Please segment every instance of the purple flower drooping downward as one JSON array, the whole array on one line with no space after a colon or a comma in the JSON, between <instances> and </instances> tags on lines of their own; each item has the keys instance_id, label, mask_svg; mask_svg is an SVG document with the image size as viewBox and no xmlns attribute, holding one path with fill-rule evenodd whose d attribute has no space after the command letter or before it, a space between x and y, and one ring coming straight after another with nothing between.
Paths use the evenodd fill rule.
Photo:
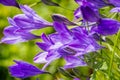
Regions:
<instances>
[{"instance_id":1,"label":"purple flower drooping downward","mask_svg":"<svg viewBox=\"0 0 120 80\"><path fill-rule=\"evenodd\" d=\"M84 18L82 19L88 22L95 22L99 20L100 18L100 16L97 8L89 2L85 1L83 1L79 0L81 1L81 3L80 7L77 8L74 13L75 18L77 18L77 19L81 17ZM76 0L76 1L80 2L77 0Z\"/></svg>"},{"instance_id":2,"label":"purple flower drooping downward","mask_svg":"<svg viewBox=\"0 0 120 80\"><path fill-rule=\"evenodd\" d=\"M94 22L98 21L100 18L99 12L98 11L94 6L87 2L83 2L81 6L80 5L81 12L83 19L83 20L87 21Z\"/></svg>"},{"instance_id":3,"label":"purple flower drooping downward","mask_svg":"<svg viewBox=\"0 0 120 80\"><path fill-rule=\"evenodd\" d=\"M75 3L76 1L79 5L83 4L81 3L85 1L88 2L89 2L97 8L98 8L98 9L109 5L107 0L75 0Z\"/></svg>"},{"instance_id":4,"label":"purple flower drooping downward","mask_svg":"<svg viewBox=\"0 0 120 80\"><path fill-rule=\"evenodd\" d=\"M0 0L0 3L7 6L14 6L19 8L19 5L16 0Z\"/></svg>"},{"instance_id":5,"label":"purple flower drooping downward","mask_svg":"<svg viewBox=\"0 0 120 80\"><path fill-rule=\"evenodd\" d=\"M13 19L18 26L24 30L29 30L30 31L35 29L39 29L47 27L51 27L52 25L53 24L45 20L36 14L36 12L26 5L22 6L24 5L21 5L20 8L23 12L25 14L21 14L14 16L14 18Z\"/></svg>"},{"instance_id":6,"label":"purple flower drooping downward","mask_svg":"<svg viewBox=\"0 0 120 80\"><path fill-rule=\"evenodd\" d=\"M12 25L5 28L3 34L4 32L4 36L1 41L2 43L15 44L13 43L23 42L34 39L39 38L40 38L40 37L33 34L27 31L22 30L19 26L17 26L15 22L10 18L7 19L10 21L8 22Z\"/></svg>"},{"instance_id":7,"label":"purple flower drooping downward","mask_svg":"<svg viewBox=\"0 0 120 80\"><path fill-rule=\"evenodd\" d=\"M120 7L120 0L108 0L110 4L114 5L116 7Z\"/></svg>"},{"instance_id":8,"label":"purple flower drooping downward","mask_svg":"<svg viewBox=\"0 0 120 80\"><path fill-rule=\"evenodd\" d=\"M116 7L114 8L109 12L113 12L111 13L116 12L120 13L120 7Z\"/></svg>"},{"instance_id":9,"label":"purple flower drooping downward","mask_svg":"<svg viewBox=\"0 0 120 80\"><path fill-rule=\"evenodd\" d=\"M25 78L33 76L40 74L42 74L46 73L46 72L39 69L31 64L27 63L28 62L18 61L14 60L15 63L17 63L9 67L9 70L12 76L14 77L21 78Z\"/></svg>"},{"instance_id":10,"label":"purple flower drooping downward","mask_svg":"<svg viewBox=\"0 0 120 80\"><path fill-rule=\"evenodd\" d=\"M83 55L90 52L96 51L100 49L101 49L101 45L100 47L93 38L88 36L88 35L83 32L82 28L76 28L71 30L67 29L66 25L64 23L54 22L54 27L57 32L57 33L52 34L47 37L44 33L41 37L43 41L44 42L37 42L37 44L41 49L45 51L41 53L36 56L35 55L34 62L37 63L46 63L46 65L45 66L49 64L50 62L54 60L62 57L63 58L66 60L66 66L65 64L64 68L73 68L79 66L84 66L87 64L81 59L83 59Z\"/></svg>"},{"instance_id":11,"label":"purple flower drooping downward","mask_svg":"<svg viewBox=\"0 0 120 80\"><path fill-rule=\"evenodd\" d=\"M8 20L10 24L10 26L6 27L4 30L4 36L1 41L1 42L5 43L12 44L20 42L24 42L30 40L38 38L40 38L40 37L35 35L31 33L32 30L39 29L47 27L51 27L52 25L53 24L43 19L36 14L36 12L35 12L29 7L25 5L25 6L20 5L22 6L20 6L21 10L25 13L24 14L20 14L15 16L13 19L9 18Z\"/></svg>"},{"instance_id":12,"label":"purple flower drooping downward","mask_svg":"<svg viewBox=\"0 0 120 80\"><path fill-rule=\"evenodd\" d=\"M98 25L96 26L94 30L98 33L105 36L110 35L112 35L118 32L120 25L120 23L117 21L113 19L103 18L104 19L100 19L98 22Z\"/></svg>"}]
</instances>

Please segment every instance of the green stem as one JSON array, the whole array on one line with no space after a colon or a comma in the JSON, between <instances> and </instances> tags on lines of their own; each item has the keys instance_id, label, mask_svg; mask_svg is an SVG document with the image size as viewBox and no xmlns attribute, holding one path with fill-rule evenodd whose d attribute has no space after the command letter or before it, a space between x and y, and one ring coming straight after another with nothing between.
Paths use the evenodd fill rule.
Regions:
<instances>
[{"instance_id":1,"label":"green stem","mask_svg":"<svg viewBox=\"0 0 120 80\"><path fill-rule=\"evenodd\" d=\"M100 35L100 45L102 45L102 35ZM101 48L100 52L102 57L102 53L103 53Z\"/></svg>"},{"instance_id":2,"label":"green stem","mask_svg":"<svg viewBox=\"0 0 120 80\"><path fill-rule=\"evenodd\" d=\"M109 79L111 76L111 71L113 63L115 50L117 43L120 31L119 31L116 37L113 48L111 56L110 63L108 71Z\"/></svg>"},{"instance_id":3,"label":"green stem","mask_svg":"<svg viewBox=\"0 0 120 80\"><path fill-rule=\"evenodd\" d=\"M42 2L40 1L35 3L34 3L28 6L33 7L38 4Z\"/></svg>"},{"instance_id":4,"label":"green stem","mask_svg":"<svg viewBox=\"0 0 120 80\"><path fill-rule=\"evenodd\" d=\"M114 13L111 18L113 19L118 13Z\"/></svg>"}]
</instances>

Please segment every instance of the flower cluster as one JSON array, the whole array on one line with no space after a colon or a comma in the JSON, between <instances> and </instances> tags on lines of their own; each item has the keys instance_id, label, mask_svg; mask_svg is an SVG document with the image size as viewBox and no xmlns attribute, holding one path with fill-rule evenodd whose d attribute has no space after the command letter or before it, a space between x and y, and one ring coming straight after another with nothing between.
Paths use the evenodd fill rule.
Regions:
<instances>
[{"instance_id":1,"label":"flower cluster","mask_svg":"<svg viewBox=\"0 0 120 80\"><path fill-rule=\"evenodd\" d=\"M103 18L99 12L99 9L104 7L107 6L111 6L116 7L111 10L111 12L120 12L120 1L118 0L75 0L75 2L79 4L79 6L74 12L74 18L75 20L79 20L80 18L83 19L77 22L72 22L70 21L65 17L61 15L55 14L52 16L53 22L49 22L45 20L36 14L36 12L26 5L19 5L19 7L23 12L25 14L19 14L15 16L12 18L8 18L10 25L4 29L4 36L1 41L2 43L15 44L13 43L23 42L34 39L38 38L39 39L40 38L44 41L35 43L44 51L37 54L34 58L34 62L37 63L45 63L45 64L41 70L37 68L31 64L21 61L14 61L17 63L14 65L9 67L11 75L15 77L22 78L24 78L40 74L45 74L50 73L45 71L45 68L53 61L57 59L62 58L66 61L65 65L63 67L64 69L73 68L80 66L87 66L87 64L84 60L84 55L89 53L91 52L95 52L103 48L105 48L97 43L98 42L96 41L100 39L100 35L105 36L116 34L119 30L120 23L116 20L108 18ZM56 32L48 35L44 34L44 33L40 36L35 35L30 32L36 29L46 28L47 27L52 27L54 28ZM13 1L13 3L8 2L8 0L1 0L0 3L1 3L8 6L14 6L18 7L18 3L14 0ZM68 29L69 24L70 25L74 27L72 29ZM76 24L78 23L83 23L80 25ZM78 80L77 78L74 80Z\"/></svg>"}]
</instances>

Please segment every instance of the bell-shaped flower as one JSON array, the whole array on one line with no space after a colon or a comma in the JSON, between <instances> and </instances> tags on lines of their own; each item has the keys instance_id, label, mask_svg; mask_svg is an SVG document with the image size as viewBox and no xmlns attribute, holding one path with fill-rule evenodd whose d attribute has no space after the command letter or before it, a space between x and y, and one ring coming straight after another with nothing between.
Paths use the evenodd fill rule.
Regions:
<instances>
[{"instance_id":1,"label":"bell-shaped flower","mask_svg":"<svg viewBox=\"0 0 120 80\"><path fill-rule=\"evenodd\" d=\"M18 5L17 0L0 0L0 3L7 6L14 6L19 8L19 3Z\"/></svg>"},{"instance_id":2,"label":"bell-shaped flower","mask_svg":"<svg viewBox=\"0 0 120 80\"><path fill-rule=\"evenodd\" d=\"M73 68L79 66L84 66L87 64L79 57L81 57L85 54L91 52L96 51L102 48L101 46L97 44L97 43L93 38L88 36L88 35L83 32L82 28L78 27L80 28L74 28L76 29L69 30L64 23L54 22L54 29L58 32L53 34L52 34L47 37L44 33L41 37L44 42L38 42L37 44L44 52L41 53L36 56L35 55L34 62L37 63L41 63L45 62L46 63L44 68L42 69L46 69L45 68L50 62L54 60L62 57L63 58L66 60L66 66L65 64L64 68ZM70 59L72 60L74 61L70 61Z\"/></svg>"},{"instance_id":3,"label":"bell-shaped flower","mask_svg":"<svg viewBox=\"0 0 120 80\"><path fill-rule=\"evenodd\" d=\"M118 32L120 25L120 24L117 20L105 18L102 18L104 19L100 19L98 22L98 25L92 30L94 30L98 33L105 36L110 35L112 35Z\"/></svg>"},{"instance_id":4,"label":"bell-shaped flower","mask_svg":"<svg viewBox=\"0 0 120 80\"><path fill-rule=\"evenodd\" d=\"M74 12L74 15L76 19L81 18L85 21L90 22L97 22L100 18L100 16L97 8L89 2L85 1L82 1L81 6L80 4L80 8L79 6Z\"/></svg>"},{"instance_id":5,"label":"bell-shaped flower","mask_svg":"<svg viewBox=\"0 0 120 80\"><path fill-rule=\"evenodd\" d=\"M112 9L110 11L112 14L113 12L120 13L120 7L116 7Z\"/></svg>"},{"instance_id":6,"label":"bell-shaped flower","mask_svg":"<svg viewBox=\"0 0 120 80\"><path fill-rule=\"evenodd\" d=\"M53 20L59 22L63 23L67 25L77 25L75 23L68 20L65 16L58 14L53 14L52 17Z\"/></svg>"},{"instance_id":7,"label":"bell-shaped flower","mask_svg":"<svg viewBox=\"0 0 120 80\"><path fill-rule=\"evenodd\" d=\"M37 36L31 33L31 31L35 29L39 29L47 27L51 27L52 25L53 24L43 19L36 14L36 12L35 12L29 7L25 5L23 7L22 5L20 6L21 10L25 13L24 14L20 14L15 16L13 19L9 18L8 20L10 24L11 25L5 28L3 34L4 32L4 36L1 41L2 42L10 44L18 43L19 42L23 42L33 39L39 38L39 36Z\"/></svg>"},{"instance_id":8,"label":"bell-shaped flower","mask_svg":"<svg viewBox=\"0 0 120 80\"><path fill-rule=\"evenodd\" d=\"M15 44L13 43L23 42L34 39L39 38L41 37L39 36L37 36L27 31L25 31L18 26L16 24L11 18L8 18L9 22L10 22L11 26L6 27L3 32L4 36L1 41L2 43Z\"/></svg>"},{"instance_id":9,"label":"bell-shaped flower","mask_svg":"<svg viewBox=\"0 0 120 80\"><path fill-rule=\"evenodd\" d=\"M13 20L15 21L16 25L23 29L23 30L27 30L30 31L35 29L39 29L47 27L51 27L52 25L53 24L45 20L36 14L36 12L26 5L21 5L20 8L23 12L25 14L19 14L15 16L14 16Z\"/></svg>"},{"instance_id":10,"label":"bell-shaped flower","mask_svg":"<svg viewBox=\"0 0 120 80\"><path fill-rule=\"evenodd\" d=\"M89 2L97 8L99 8L97 9L110 5L107 3L110 3L106 0L76 0L74 1L80 5L83 3L81 2Z\"/></svg>"},{"instance_id":11,"label":"bell-shaped flower","mask_svg":"<svg viewBox=\"0 0 120 80\"><path fill-rule=\"evenodd\" d=\"M116 7L120 7L120 0L108 0L110 4L114 5Z\"/></svg>"},{"instance_id":12,"label":"bell-shaped flower","mask_svg":"<svg viewBox=\"0 0 120 80\"><path fill-rule=\"evenodd\" d=\"M22 78L25 78L33 76L40 74L44 74L48 72L46 72L42 70L41 70L33 65L29 63L22 61L20 61L14 60L15 63L17 63L9 67L10 74L14 77L20 78L24 79Z\"/></svg>"},{"instance_id":13,"label":"bell-shaped flower","mask_svg":"<svg viewBox=\"0 0 120 80\"><path fill-rule=\"evenodd\" d=\"M90 22L97 22L100 18L100 16L97 8L94 7L94 6L87 2L83 2L83 3L80 7L81 12L83 20Z\"/></svg>"}]
</instances>

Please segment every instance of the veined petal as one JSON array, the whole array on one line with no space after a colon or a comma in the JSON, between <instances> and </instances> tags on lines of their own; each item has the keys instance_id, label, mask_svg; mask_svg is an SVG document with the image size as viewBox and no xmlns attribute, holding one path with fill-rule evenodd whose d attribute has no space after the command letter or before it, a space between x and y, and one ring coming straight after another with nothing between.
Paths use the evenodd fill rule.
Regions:
<instances>
[{"instance_id":1,"label":"veined petal","mask_svg":"<svg viewBox=\"0 0 120 80\"><path fill-rule=\"evenodd\" d=\"M16 0L0 0L0 3L7 6L14 6L19 8L19 5Z\"/></svg>"},{"instance_id":2,"label":"veined petal","mask_svg":"<svg viewBox=\"0 0 120 80\"><path fill-rule=\"evenodd\" d=\"M120 7L116 7L111 10L109 11L112 12L120 12Z\"/></svg>"},{"instance_id":3,"label":"veined petal","mask_svg":"<svg viewBox=\"0 0 120 80\"><path fill-rule=\"evenodd\" d=\"M120 0L109 0L109 4L110 3L115 6L118 7L120 7Z\"/></svg>"},{"instance_id":4,"label":"veined petal","mask_svg":"<svg viewBox=\"0 0 120 80\"><path fill-rule=\"evenodd\" d=\"M48 35L47 37L47 35L43 33L41 36L41 39L46 43L50 45L55 43L53 43L53 42L49 37Z\"/></svg>"},{"instance_id":5,"label":"veined petal","mask_svg":"<svg viewBox=\"0 0 120 80\"><path fill-rule=\"evenodd\" d=\"M94 22L98 21L100 18L98 10L92 5L90 3L86 2L80 7L82 15L82 16L85 21Z\"/></svg>"},{"instance_id":6,"label":"veined petal","mask_svg":"<svg viewBox=\"0 0 120 80\"><path fill-rule=\"evenodd\" d=\"M68 29L67 30L67 26L63 23L60 23L55 21L53 25L54 25L54 29L59 33L63 33L66 32L70 33Z\"/></svg>"},{"instance_id":7,"label":"veined petal","mask_svg":"<svg viewBox=\"0 0 120 80\"><path fill-rule=\"evenodd\" d=\"M38 19L34 16L32 16L32 18L29 17L24 14L19 14L18 16L17 14L14 18L14 20L17 25L18 26L23 29L26 30L30 30L39 29L52 26L52 23L50 23L44 20L41 20L39 17Z\"/></svg>"},{"instance_id":8,"label":"veined petal","mask_svg":"<svg viewBox=\"0 0 120 80\"><path fill-rule=\"evenodd\" d=\"M31 17L36 15L36 12L31 8L26 5L20 5L21 10L25 13L23 14L26 14L26 16Z\"/></svg>"},{"instance_id":9,"label":"veined petal","mask_svg":"<svg viewBox=\"0 0 120 80\"><path fill-rule=\"evenodd\" d=\"M65 69L70 68L74 68L80 66L86 66L87 65L84 61L77 57L71 56L67 56L65 57L66 63L66 65L64 67Z\"/></svg>"},{"instance_id":10,"label":"veined petal","mask_svg":"<svg viewBox=\"0 0 120 80\"><path fill-rule=\"evenodd\" d=\"M15 61L17 60L13 61L17 64L14 65L9 67L9 70L12 76L14 77L21 78L25 78L33 76L40 74L44 74L46 72L44 71L43 71L34 66L33 65L26 62L20 61Z\"/></svg>"},{"instance_id":11,"label":"veined petal","mask_svg":"<svg viewBox=\"0 0 120 80\"><path fill-rule=\"evenodd\" d=\"M82 17L81 11L79 6L74 12L74 15L76 19L80 19L78 18Z\"/></svg>"},{"instance_id":12,"label":"veined petal","mask_svg":"<svg viewBox=\"0 0 120 80\"><path fill-rule=\"evenodd\" d=\"M117 21L113 19L109 19L106 18L102 19L101 19L98 24L98 26L96 32L97 32L102 35L106 36L107 35L112 35L118 32L120 25L120 23Z\"/></svg>"},{"instance_id":13,"label":"veined petal","mask_svg":"<svg viewBox=\"0 0 120 80\"><path fill-rule=\"evenodd\" d=\"M48 54L48 52L45 52L37 54L34 58L34 62L37 63L44 63L48 62L46 59L46 58Z\"/></svg>"},{"instance_id":14,"label":"veined petal","mask_svg":"<svg viewBox=\"0 0 120 80\"><path fill-rule=\"evenodd\" d=\"M82 4L82 0L76 0L74 1L80 5Z\"/></svg>"},{"instance_id":15,"label":"veined petal","mask_svg":"<svg viewBox=\"0 0 120 80\"><path fill-rule=\"evenodd\" d=\"M5 28L3 34L4 32L4 36L1 41L3 43L14 44L19 42L23 42L34 39L39 38L40 38L40 37L30 33L31 32L24 32L24 31L19 29L19 28L11 26Z\"/></svg>"},{"instance_id":16,"label":"veined petal","mask_svg":"<svg viewBox=\"0 0 120 80\"><path fill-rule=\"evenodd\" d=\"M53 20L59 22L59 23L63 23L67 25L77 25L75 23L68 20L65 16L58 14L53 14L52 17Z\"/></svg>"},{"instance_id":17,"label":"veined petal","mask_svg":"<svg viewBox=\"0 0 120 80\"><path fill-rule=\"evenodd\" d=\"M49 49L50 45L46 43L38 42L36 43L42 50L47 51Z\"/></svg>"}]
</instances>

